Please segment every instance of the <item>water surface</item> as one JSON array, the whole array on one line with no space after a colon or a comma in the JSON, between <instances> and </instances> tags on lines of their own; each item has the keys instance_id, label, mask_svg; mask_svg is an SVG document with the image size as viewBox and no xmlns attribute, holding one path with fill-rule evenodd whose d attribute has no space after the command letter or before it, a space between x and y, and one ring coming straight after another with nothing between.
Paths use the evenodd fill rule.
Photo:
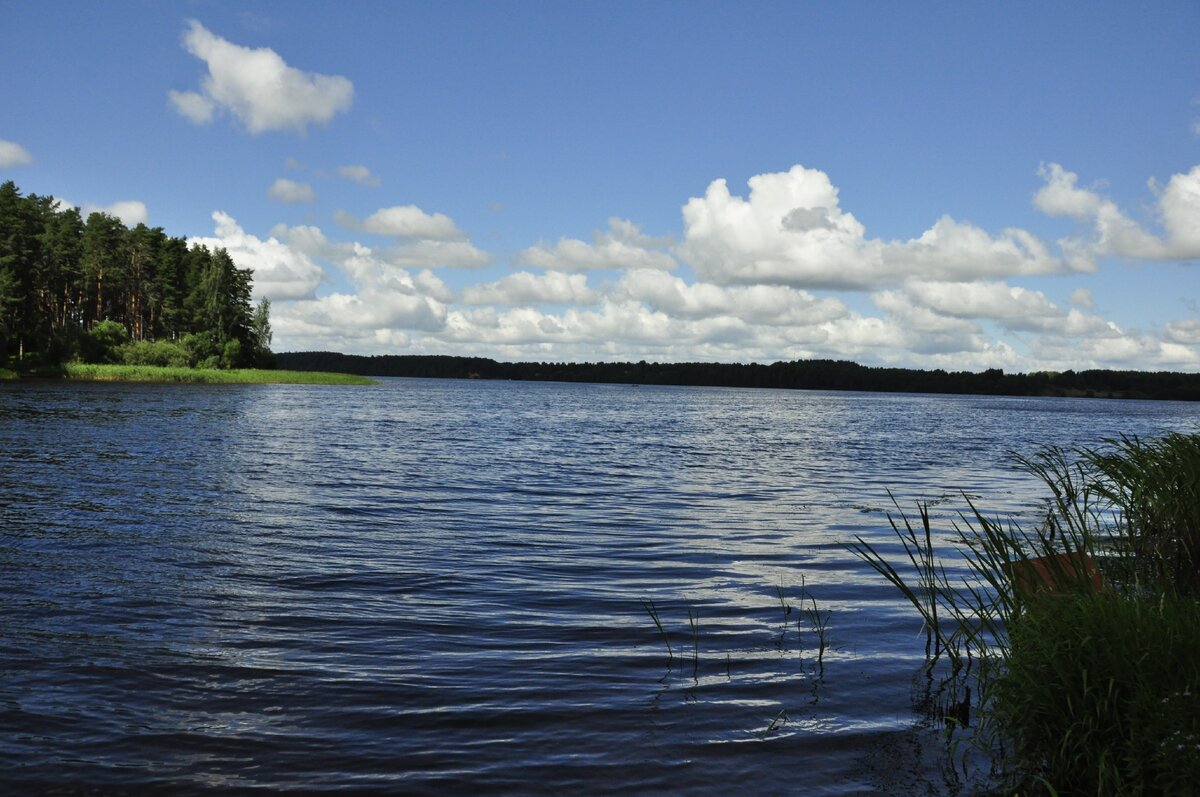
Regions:
<instances>
[{"instance_id":1,"label":"water surface","mask_svg":"<svg viewBox=\"0 0 1200 797\"><path fill-rule=\"evenodd\" d=\"M10 789L76 791L337 790L406 793L726 793L736 788L763 794L945 793L957 787L940 765L938 734L912 705L921 696L919 620L884 583L842 547L857 534L886 544L891 491L902 506L932 499L943 537L968 493L987 510L1034 522L1042 494L1007 456L1045 444L1094 444L1116 435L1200 430L1200 406L1181 403L870 394L397 379L373 387L0 384L0 782ZM828 619L831 648L817 668L816 636L799 612L802 585ZM653 600L674 647L672 660L642 603Z\"/></svg>"}]
</instances>

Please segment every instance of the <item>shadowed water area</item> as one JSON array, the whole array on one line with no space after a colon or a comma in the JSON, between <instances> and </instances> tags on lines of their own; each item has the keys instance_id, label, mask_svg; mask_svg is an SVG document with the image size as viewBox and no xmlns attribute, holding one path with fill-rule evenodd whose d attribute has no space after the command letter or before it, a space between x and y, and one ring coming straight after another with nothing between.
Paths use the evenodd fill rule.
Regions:
<instances>
[{"instance_id":1,"label":"shadowed water area","mask_svg":"<svg viewBox=\"0 0 1200 797\"><path fill-rule=\"evenodd\" d=\"M970 494L986 512L1036 522L1043 493L1006 456L1048 443L1091 445L1111 436L1200 430L1200 406L1180 403L866 394L396 379L372 388L0 383L0 783L5 789L78 791L335 790L406 793L728 793L736 788L759 794L947 793L971 785L947 770L941 733L921 711L923 637L914 611L843 544L859 534L890 552L889 488L906 509L928 498L943 538ZM827 649L818 667L818 636L800 608L803 593L828 617ZM673 659L642 602L652 600L672 644Z\"/></svg>"}]
</instances>

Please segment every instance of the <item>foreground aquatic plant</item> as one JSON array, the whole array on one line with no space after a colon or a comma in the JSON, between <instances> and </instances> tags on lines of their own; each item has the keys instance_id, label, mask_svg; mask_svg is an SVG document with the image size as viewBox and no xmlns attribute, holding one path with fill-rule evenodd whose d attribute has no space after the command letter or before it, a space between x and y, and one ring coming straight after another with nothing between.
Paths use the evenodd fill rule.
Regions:
<instances>
[{"instance_id":1,"label":"foreground aquatic plant","mask_svg":"<svg viewBox=\"0 0 1200 797\"><path fill-rule=\"evenodd\" d=\"M782 623L786 628L787 621L793 608L786 602L783 586L783 580L781 575L780 581L776 588L777 595L783 616Z\"/></svg>"},{"instance_id":2,"label":"foreground aquatic plant","mask_svg":"<svg viewBox=\"0 0 1200 797\"><path fill-rule=\"evenodd\" d=\"M654 696L655 703L667 691L676 689L686 704L711 703L725 713L729 705L744 702L744 688L749 685L756 696L773 689L787 690L777 698L778 713L764 726L746 728L746 732L760 740L769 739L791 720L788 712L797 708L801 699L807 704L802 710L808 716L814 714L824 686L824 656L830 650L829 631L831 614L808 590L802 577L798 596L781 581L775 590L784 623L777 636L774 627L774 605L760 606L753 623L758 640L749 647L730 651L727 646L731 636L723 620L730 620L716 610L715 628L707 628L716 635L706 656L707 675L700 678L700 607L688 603L659 606L652 599L644 598L640 602L668 653L667 669L657 681L664 686ZM797 609L797 657L792 655L792 646L786 643L793 609ZM802 643L810 625L815 639L814 659L807 659ZM681 629L680 608L686 610L687 630ZM747 703L757 716L760 704L758 699ZM680 647L679 668L675 667L675 648ZM735 654L739 657L737 662L740 679L734 676ZM688 646L691 654L690 679L687 672ZM722 694L723 686L737 689L731 694ZM733 688L733 682L745 679L750 682ZM762 721L756 716L751 721L756 724ZM718 673L725 678L713 678Z\"/></svg>"},{"instance_id":3,"label":"foreground aquatic plant","mask_svg":"<svg viewBox=\"0 0 1200 797\"><path fill-rule=\"evenodd\" d=\"M643 600L642 605L654 624L662 638L667 648L669 656L669 662L673 662L674 658L673 649L671 645L669 637L661 621L661 617L657 608L652 600Z\"/></svg>"},{"instance_id":4,"label":"foreground aquatic plant","mask_svg":"<svg viewBox=\"0 0 1200 797\"><path fill-rule=\"evenodd\" d=\"M1200 436L1174 433L1152 441L1122 437L1107 451L1087 451L1082 454L1094 475L1094 490L1117 510L1121 536L1131 547L1131 562L1137 566L1126 576L1151 589L1166 585L1183 594L1200 599Z\"/></svg>"},{"instance_id":5,"label":"foreground aquatic plant","mask_svg":"<svg viewBox=\"0 0 1200 797\"><path fill-rule=\"evenodd\" d=\"M944 568L936 559L933 547L928 503L917 503L923 535L918 533L891 493L903 530L892 515L888 514L888 520L915 574L915 580L911 581L900 575L896 568L869 543L859 537L849 547L853 553L863 559L895 586L918 611L923 620L923 628L926 633L926 654L931 667L945 650L958 667L960 658L952 642L958 631L956 627L951 633L951 641L947 639L939 618L939 602L953 602L954 593Z\"/></svg>"},{"instance_id":6,"label":"foreground aquatic plant","mask_svg":"<svg viewBox=\"0 0 1200 797\"><path fill-rule=\"evenodd\" d=\"M956 674L977 655L974 744L984 749L1019 789L1035 784L1054 794L1192 794L1200 777L1200 617L1196 563L1200 521L1200 435L1171 435L1150 443L1123 437L1101 450L1047 448L1018 462L1050 489L1045 520L1030 530L985 517L969 498L957 525L953 551L967 567L969 577L953 581L934 550L928 504L919 504L920 532L897 507L900 522L890 522L912 573L906 577L873 546L860 538L849 548L891 582L918 611L935 646L927 650L930 671L944 653ZM969 683L962 699L954 698L942 713L959 726L972 718Z\"/></svg>"},{"instance_id":7,"label":"foreground aquatic plant","mask_svg":"<svg viewBox=\"0 0 1200 797\"><path fill-rule=\"evenodd\" d=\"M1103 587L1104 581L1098 577L1097 562L1102 550L1107 557L1129 549L1120 530L1104 519L1111 508L1097 502L1098 490L1082 462L1070 462L1062 449L1047 448L1030 458L1016 457L1018 463L1049 486L1052 494L1045 521L1030 529L984 515L970 498L965 498L968 509L952 526L954 551L968 570L969 578L953 580L934 549L929 503L918 503L920 533L896 503L900 523L889 514L889 522L914 575L906 578L870 543L859 537L848 548L893 584L918 611L933 644L931 665L944 653L957 670L974 656L1008 658L1009 650L1006 624L1019 612L1026 597L1041 590L1090 592Z\"/></svg>"},{"instance_id":8,"label":"foreground aquatic plant","mask_svg":"<svg viewBox=\"0 0 1200 797\"><path fill-rule=\"evenodd\" d=\"M827 632L830 612L821 612L814 597L809 594L810 608L804 609L818 638L817 657L818 667L823 674L823 660L824 654L828 646Z\"/></svg>"},{"instance_id":9,"label":"foreground aquatic plant","mask_svg":"<svg viewBox=\"0 0 1200 797\"><path fill-rule=\"evenodd\" d=\"M781 709L763 730L754 732L760 738L766 738L785 724L791 720L787 713L786 709Z\"/></svg>"},{"instance_id":10,"label":"foreground aquatic plant","mask_svg":"<svg viewBox=\"0 0 1200 797\"><path fill-rule=\"evenodd\" d=\"M803 658L803 644L806 619L816 637L816 665L823 673L824 655L832 647L829 641L829 623L832 613L821 608L816 599L809 591L802 575L799 599L799 610L796 624L797 636L797 646ZM662 640L668 654L669 669L673 666L675 657L673 645L661 611L652 599L642 599L640 603ZM693 606L686 607L691 653L693 679L698 679L700 618L699 609ZM788 620L794 607L789 603L781 580L776 589L783 620L780 635L775 644L783 650L788 628ZM727 651L725 659L725 673L730 676L733 660Z\"/></svg>"},{"instance_id":11,"label":"foreground aquatic plant","mask_svg":"<svg viewBox=\"0 0 1200 797\"><path fill-rule=\"evenodd\" d=\"M699 611L689 607L687 611L689 624L693 646L693 680L698 679L699 647L698 635L699 623Z\"/></svg>"}]
</instances>

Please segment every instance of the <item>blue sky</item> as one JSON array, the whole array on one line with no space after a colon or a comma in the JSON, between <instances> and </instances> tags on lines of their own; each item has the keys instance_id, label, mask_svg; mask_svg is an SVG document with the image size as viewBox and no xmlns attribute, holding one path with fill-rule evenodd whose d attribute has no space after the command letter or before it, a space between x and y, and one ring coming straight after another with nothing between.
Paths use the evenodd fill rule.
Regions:
<instances>
[{"instance_id":1,"label":"blue sky","mask_svg":"<svg viewBox=\"0 0 1200 797\"><path fill-rule=\"evenodd\" d=\"M584 3L10 3L0 8L0 181L228 249L272 301L276 350L323 349L359 353L442 353L544 360L758 360L831 357L875 364L1015 371L1095 367L1200 371L1200 6L1194 4Z\"/></svg>"}]
</instances>

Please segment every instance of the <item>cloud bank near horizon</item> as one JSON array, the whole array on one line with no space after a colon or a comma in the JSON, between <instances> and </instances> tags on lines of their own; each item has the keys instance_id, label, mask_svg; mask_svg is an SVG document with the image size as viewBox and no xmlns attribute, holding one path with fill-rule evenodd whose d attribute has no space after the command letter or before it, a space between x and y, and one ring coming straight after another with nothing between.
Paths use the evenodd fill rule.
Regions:
<instances>
[{"instance_id":1,"label":"cloud bank near horizon","mask_svg":"<svg viewBox=\"0 0 1200 797\"><path fill-rule=\"evenodd\" d=\"M626 359L756 361L826 357L933 368L1030 370L1093 367L1200 370L1200 317L1168 319L1157 329L1125 330L1096 311L1089 287L1079 284L1063 307L1041 290L1018 284L1027 277L1084 280L1102 268L1123 268L1122 262L1188 261L1200 255L1200 165L1153 187L1160 229L1148 229L1058 163L1043 164L1033 204L1043 215L1074 220L1079 230L1052 243L1015 226L992 232L946 214L903 241L874 238L850 210L841 207L837 188L825 172L803 166L752 176L743 195L719 178L681 204L679 234L649 237L632 220L613 218L588 241L570 238L527 246L510 258L508 273L450 289L441 272L481 268L500 259L472 245L469 235L450 216L411 205L387 205L362 218L338 210L332 217L349 240L331 240L319 226L276 227L265 242L247 234L227 214L214 214L216 233L204 243L226 246L238 264L256 271L256 291L272 299L279 350L332 349L355 353L446 353L530 360ZM337 277L350 288L317 294Z\"/></svg>"}]
</instances>

